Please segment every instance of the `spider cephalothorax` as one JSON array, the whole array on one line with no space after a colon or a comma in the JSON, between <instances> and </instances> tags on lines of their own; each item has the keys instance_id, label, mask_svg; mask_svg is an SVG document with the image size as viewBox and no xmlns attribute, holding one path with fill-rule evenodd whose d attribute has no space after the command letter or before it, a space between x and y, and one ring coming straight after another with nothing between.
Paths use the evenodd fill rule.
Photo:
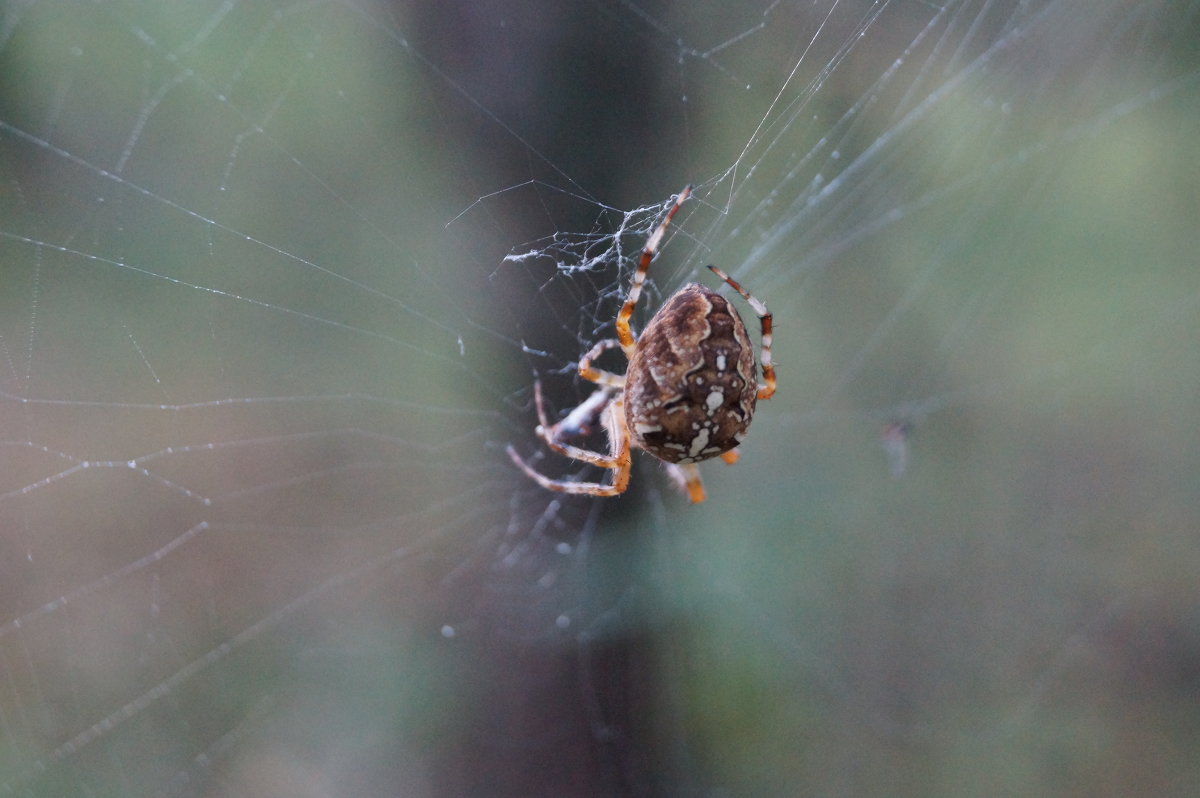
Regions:
<instances>
[{"instance_id":1,"label":"spider cephalothorax","mask_svg":"<svg viewBox=\"0 0 1200 798\"><path fill-rule=\"evenodd\" d=\"M553 451L613 471L610 484L553 480L533 469L509 446L509 456L527 475L548 489L569 493L608 496L623 493L629 482L632 446L643 449L665 463L670 474L695 503L706 498L696 463L717 456L731 463L751 421L757 400L771 398L776 388L775 372L771 356L772 317L765 306L715 266L708 267L749 302L761 322L761 357L763 382L758 384L751 340L737 311L723 296L695 282L683 286L662 305L636 340L629 325L652 260L670 222L691 191L690 185L680 192L665 217L646 242L625 301L616 319L617 338L601 340L579 361L579 375L599 386L591 396L555 425L548 424L539 383L535 383L535 402L540 423L536 432ZM609 436L609 455L577 447L567 442L583 433L598 415ZM593 368L592 363L605 350L620 347L630 362L624 376Z\"/></svg>"}]
</instances>

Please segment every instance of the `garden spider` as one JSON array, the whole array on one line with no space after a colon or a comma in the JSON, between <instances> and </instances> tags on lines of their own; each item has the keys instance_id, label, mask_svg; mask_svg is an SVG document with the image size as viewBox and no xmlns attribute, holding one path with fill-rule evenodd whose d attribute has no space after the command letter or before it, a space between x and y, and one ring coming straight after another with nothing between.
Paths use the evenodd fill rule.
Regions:
<instances>
[{"instance_id":1,"label":"garden spider","mask_svg":"<svg viewBox=\"0 0 1200 798\"><path fill-rule=\"evenodd\" d=\"M579 375L599 386L592 395L553 426L546 417L540 382L535 383L535 402L539 423L535 431L552 451L612 471L610 483L554 480L535 470L509 445L506 450L515 464L540 486L557 492L611 497L625 492L630 479L632 447L643 449L663 462L673 479L695 504L704 500L705 494L697 462L719 456L730 465L737 460L736 446L740 444L751 421L757 400L768 400L777 389L771 353L772 317L766 306L714 265L707 267L748 301L760 321L763 382L758 384L752 346L744 324L735 308L721 295L697 283L686 284L665 301L636 340L629 326L649 268L673 216L691 193L691 185L679 193L665 217L646 241L626 299L616 319L617 338L601 340L578 362ZM608 455L575 446L567 441L586 433L598 416L609 438ZM619 346L629 361L624 376L594 368L591 363L605 351Z\"/></svg>"}]
</instances>

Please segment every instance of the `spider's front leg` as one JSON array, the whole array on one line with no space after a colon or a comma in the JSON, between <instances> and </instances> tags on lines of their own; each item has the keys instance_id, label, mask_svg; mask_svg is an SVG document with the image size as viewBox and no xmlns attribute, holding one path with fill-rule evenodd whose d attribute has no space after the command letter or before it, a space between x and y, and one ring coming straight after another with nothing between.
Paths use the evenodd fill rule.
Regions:
<instances>
[{"instance_id":1,"label":"spider's front leg","mask_svg":"<svg viewBox=\"0 0 1200 798\"><path fill-rule=\"evenodd\" d=\"M550 449L566 456L606 468L614 468L615 462L612 458L566 443L571 439L590 433L592 421L609 409L615 389L605 386L599 387L583 402L556 424L551 425L546 414L540 380L534 386L536 409L540 425L534 430ZM603 422L607 429L608 423L606 418Z\"/></svg>"},{"instance_id":2,"label":"spider's front leg","mask_svg":"<svg viewBox=\"0 0 1200 798\"><path fill-rule=\"evenodd\" d=\"M776 375L772 355L772 344L773 314L769 312L765 304L751 294L737 282L716 266L710 265L707 267L740 294L750 305L760 320L761 332L761 348L760 361L763 372L763 381L758 385L756 399L761 400L771 399L776 390Z\"/></svg>"},{"instance_id":3,"label":"spider's front leg","mask_svg":"<svg viewBox=\"0 0 1200 798\"><path fill-rule=\"evenodd\" d=\"M622 344L616 339L606 339L600 341L585 355L579 360L578 371L581 377L595 383L617 391L623 390L625 385L625 378L607 371L594 368L591 364L597 358L606 350L616 348L621 348Z\"/></svg>"},{"instance_id":4,"label":"spider's front leg","mask_svg":"<svg viewBox=\"0 0 1200 798\"><path fill-rule=\"evenodd\" d=\"M630 326L630 321L640 297L650 264L654 257L670 223L682 204L690 197L693 187L689 184L675 197L672 205L661 222L647 240L640 256L638 265L634 273L628 293L616 320L616 330L619 342L627 357L633 357L636 341Z\"/></svg>"},{"instance_id":5,"label":"spider's front leg","mask_svg":"<svg viewBox=\"0 0 1200 798\"><path fill-rule=\"evenodd\" d=\"M535 432L544 439L556 442L562 442L578 437L589 435L592 431L592 423L596 420L612 398L615 389L604 386L599 387L585 400L554 425L549 424L545 409L541 383L539 379L534 384L535 404L539 425Z\"/></svg>"},{"instance_id":6,"label":"spider's front leg","mask_svg":"<svg viewBox=\"0 0 1200 798\"><path fill-rule=\"evenodd\" d=\"M603 424L610 440L610 455L606 457L597 453L558 443L553 443L543 435L544 440L553 448L569 456L612 471L611 483L572 482L552 479L535 470L522 459L511 445L505 449L515 465L529 477L545 488L557 492L598 496L614 496L623 493L628 485L631 468L631 451L628 430L625 425L622 401L618 398L608 403L603 412Z\"/></svg>"}]
</instances>

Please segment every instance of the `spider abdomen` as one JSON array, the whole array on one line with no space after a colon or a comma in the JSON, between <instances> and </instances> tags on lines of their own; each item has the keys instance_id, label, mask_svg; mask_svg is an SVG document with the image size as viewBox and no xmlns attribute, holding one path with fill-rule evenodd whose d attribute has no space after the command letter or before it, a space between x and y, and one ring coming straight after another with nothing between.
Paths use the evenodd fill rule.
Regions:
<instances>
[{"instance_id":1,"label":"spider abdomen","mask_svg":"<svg viewBox=\"0 0 1200 798\"><path fill-rule=\"evenodd\" d=\"M633 443L666 462L682 464L713 458L739 445L752 418L757 396L756 366L750 340L739 314L725 298L698 283L687 284L668 299L650 321L638 339L625 376L624 401L625 416Z\"/></svg>"}]
</instances>

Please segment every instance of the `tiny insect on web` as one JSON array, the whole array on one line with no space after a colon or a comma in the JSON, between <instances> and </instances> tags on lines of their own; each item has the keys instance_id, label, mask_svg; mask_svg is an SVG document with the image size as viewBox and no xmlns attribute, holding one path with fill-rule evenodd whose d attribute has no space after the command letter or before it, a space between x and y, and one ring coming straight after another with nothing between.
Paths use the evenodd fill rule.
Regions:
<instances>
[{"instance_id":1,"label":"tiny insect on web","mask_svg":"<svg viewBox=\"0 0 1200 798\"><path fill-rule=\"evenodd\" d=\"M673 479L695 504L706 496L697 463L718 456L730 464L739 458L735 449L743 440L758 401L769 399L777 389L772 355L772 315L764 304L714 265L707 267L748 301L760 321L763 382L758 382L753 347L741 317L729 301L711 289L697 283L686 284L664 302L637 338L629 326L651 263L673 217L692 192L689 185L675 197L670 209L645 243L627 295L616 319L617 338L598 341L578 363L579 376L600 386L587 399L556 424L548 423L540 382L535 382L534 395L539 424L535 431L548 448L567 457L612 471L609 483L554 480L535 470L509 445L506 450L516 466L546 489L573 494L616 496L626 491L630 478L632 448L640 448L662 461ZM597 417L608 435L609 451L606 455L573 445L568 441L585 433ZM629 361L624 376L597 369L591 364L605 351L619 347Z\"/></svg>"}]
</instances>

